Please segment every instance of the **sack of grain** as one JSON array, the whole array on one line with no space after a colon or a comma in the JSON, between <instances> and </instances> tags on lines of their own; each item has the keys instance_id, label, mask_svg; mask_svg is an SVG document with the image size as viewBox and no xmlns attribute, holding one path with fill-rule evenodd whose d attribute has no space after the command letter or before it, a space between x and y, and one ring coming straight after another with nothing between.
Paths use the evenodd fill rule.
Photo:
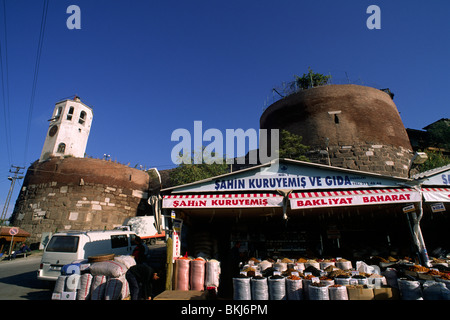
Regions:
<instances>
[{"instance_id":1,"label":"sack of grain","mask_svg":"<svg viewBox=\"0 0 450 320\"><path fill-rule=\"evenodd\" d=\"M175 290L189 291L189 279L190 263L190 259L182 258L178 258L180 259L175 260L175 273L176 277L175 280Z\"/></svg>"},{"instance_id":2,"label":"sack of grain","mask_svg":"<svg viewBox=\"0 0 450 320\"><path fill-rule=\"evenodd\" d=\"M92 282L91 291L91 300L103 300L105 294L106 284L108 279L109 278L103 275L95 275L93 278Z\"/></svg>"},{"instance_id":3,"label":"sack of grain","mask_svg":"<svg viewBox=\"0 0 450 320\"><path fill-rule=\"evenodd\" d=\"M397 280L402 300L423 300L423 295L420 283L419 281L411 281L406 279L400 278Z\"/></svg>"},{"instance_id":4,"label":"sack of grain","mask_svg":"<svg viewBox=\"0 0 450 320\"><path fill-rule=\"evenodd\" d=\"M251 279L251 294L252 300L269 300L269 292L267 278L259 276L257 276Z\"/></svg>"},{"instance_id":5,"label":"sack of grain","mask_svg":"<svg viewBox=\"0 0 450 320\"><path fill-rule=\"evenodd\" d=\"M308 288L308 292L309 300L329 300L329 295L328 286L324 285L320 283L311 283Z\"/></svg>"},{"instance_id":6,"label":"sack of grain","mask_svg":"<svg viewBox=\"0 0 450 320\"><path fill-rule=\"evenodd\" d=\"M105 291L104 300L119 300L123 298L124 289L127 285L126 277L123 275L117 278L109 278L106 283Z\"/></svg>"},{"instance_id":7,"label":"sack of grain","mask_svg":"<svg viewBox=\"0 0 450 320\"><path fill-rule=\"evenodd\" d=\"M348 300L348 296L347 289L345 286L339 285L333 285L328 287L329 295L329 300Z\"/></svg>"},{"instance_id":8,"label":"sack of grain","mask_svg":"<svg viewBox=\"0 0 450 320\"><path fill-rule=\"evenodd\" d=\"M345 259L338 259L340 260L336 261L336 267L342 270L348 270L352 269L352 262Z\"/></svg>"},{"instance_id":9,"label":"sack of grain","mask_svg":"<svg viewBox=\"0 0 450 320\"><path fill-rule=\"evenodd\" d=\"M74 292L78 289L79 285L80 275L78 274L73 274L67 276L65 284L65 291L68 292Z\"/></svg>"},{"instance_id":10,"label":"sack of grain","mask_svg":"<svg viewBox=\"0 0 450 320\"><path fill-rule=\"evenodd\" d=\"M202 259L195 259L190 261L190 289L193 290L203 291L205 289L204 285L205 275L205 265L206 261Z\"/></svg>"},{"instance_id":11,"label":"sack of grain","mask_svg":"<svg viewBox=\"0 0 450 320\"><path fill-rule=\"evenodd\" d=\"M306 260L308 261L304 263L305 267L306 270L309 267L314 267L316 269L320 269L320 263L314 260Z\"/></svg>"},{"instance_id":12,"label":"sack of grain","mask_svg":"<svg viewBox=\"0 0 450 320\"><path fill-rule=\"evenodd\" d=\"M77 300L89 300L90 298L91 288L93 277L91 274L87 273L80 276L79 287L77 290Z\"/></svg>"},{"instance_id":13,"label":"sack of grain","mask_svg":"<svg viewBox=\"0 0 450 320\"><path fill-rule=\"evenodd\" d=\"M320 268L321 270L325 270L327 268L331 266L331 267L335 267L335 262L331 261L323 261L319 263Z\"/></svg>"},{"instance_id":14,"label":"sack of grain","mask_svg":"<svg viewBox=\"0 0 450 320\"><path fill-rule=\"evenodd\" d=\"M66 290L65 289L65 288L67 276L65 275L62 275L58 276L57 280L56 280L54 288L53 293L61 293Z\"/></svg>"},{"instance_id":15,"label":"sack of grain","mask_svg":"<svg viewBox=\"0 0 450 320\"><path fill-rule=\"evenodd\" d=\"M116 261L111 260L107 260L107 261L98 262L94 263L90 266L90 271L92 275L104 275L104 276L117 278L125 274L127 270L127 269L123 264Z\"/></svg>"},{"instance_id":16,"label":"sack of grain","mask_svg":"<svg viewBox=\"0 0 450 320\"><path fill-rule=\"evenodd\" d=\"M134 257L130 255L119 255L121 256L116 256L114 257L114 261L116 261L122 264L128 269L133 266L136 265L136 261Z\"/></svg>"},{"instance_id":17,"label":"sack of grain","mask_svg":"<svg viewBox=\"0 0 450 320\"><path fill-rule=\"evenodd\" d=\"M250 278L248 277L241 277L237 278L233 278L233 299L236 300L251 300L251 291Z\"/></svg>"},{"instance_id":18,"label":"sack of grain","mask_svg":"<svg viewBox=\"0 0 450 320\"><path fill-rule=\"evenodd\" d=\"M281 276L274 275L268 279L269 292L269 296L270 300L285 300L287 299L286 294L286 278Z\"/></svg>"},{"instance_id":19,"label":"sack of grain","mask_svg":"<svg viewBox=\"0 0 450 320\"><path fill-rule=\"evenodd\" d=\"M301 278L292 276L286 279L286 287L287 299L290 300L302 300L303 298L303 283Z\"/></svg>"},{"instance_id":20,"label":"sack of grain","mask_svg":"<svg viewBox=\"0 0 450 320\"><path fill-rule=\"evenodd\" d=\"M205 285L206 287L210 286L219 287L219 282L221 270L220 267L220 262L216 260L213 259L206 262L205 269Z\"/></svg>"},{"instance_id":21,"label":"sack of grain","mask_svg":"<svg viewBox=\"0 0 450 320\"><path fill-rule=\"evenodd\" d=\"M287 270L287 263L283 262L278 262L273 264L273 268L278 271L282 272Z\"/></svg>"},{"instance_id":22,"label":"sack of grain","mask_svg":"<svg viewBox=\"0 0 450 320\"><path fill-rule=\"evenodd\" d=\"M398 277L396 269L392 268L387 268L382 274L386 279L387 285L394 288L398 288Z\"/></svg>"},{"instance_id":23,"label":"sack of grain","mask_svg":"<svg viewBox=\"0 0 450 320\"><path fill-rule=\"evenodd\" d=\"M444 283L440 282L430 281L426 281L423 285L423 296L424 300L449 300L450 298L450 290L446 287Z\"/></svg>"},{"instance_id":24,"label":"sack of grain","mask_svg":"<svg viewBox=\"0 0 450 320\"><path fill-rule=\"evenodd\" d=\"M272 263L266 260L263 260L263 261L259 263L259 264L261 271L263 271L268 268L272 267Z\"/></svg>"}]
</instances>

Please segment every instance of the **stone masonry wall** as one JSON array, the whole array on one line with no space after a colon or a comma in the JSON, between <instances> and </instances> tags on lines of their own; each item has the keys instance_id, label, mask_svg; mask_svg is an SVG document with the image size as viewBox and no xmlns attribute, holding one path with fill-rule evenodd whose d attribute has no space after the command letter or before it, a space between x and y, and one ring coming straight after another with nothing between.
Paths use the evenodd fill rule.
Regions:
<instances>
[{"instance_id":1,"label":"stone masonry wall","mask_svg":"<svg viewBox=\"0 0 450 320\"><path fill-rule=\"evenodd\" d=\"M374 172L386 175L403 177L408 176L408 172L412 155L412 151L401 147L396 147L385 145L365 144L356 144L352 145L333 146L328 149L330 165L338 167L368 172ZM323 151L312 151L306 156L313 162L328 165L328 158L327 153Z\"/></svg>"},{"instance_id":2,"label":"stone masonry wall","mask_svg":"<svg viewBox=\"0 0 450 320\"><path fill-rule=\"evenodd\" d=\"M27 242L36 243L41 241L43 234L53 233L57 231L78 230L98 230L111 229L122 224L126 218L139 215L151 215L151 208L148 203L149 177L147 172L109 161L97 159L68 157L70 158L53 158L43 162L36 161L28 169L12 215L12 221L13 225L20 227L32 234Z\"/></svg>"},{"instance_id":3,"label":"stone masonry wall","mask_svg":"<svg viewBox=\"0 0 450 320\"><path fill-rule=\"evenodd\" d=\"M111 229L122 224L126 218L138 215L148 214L151 210L147 202L148 196L147 192L122 188L117 186L111 186L89 183L82 185L66 185L53 181L53 182L24 186L15 207L16 215L14 224L33 234L29 239L30 243L41 242L42 232L50 232L72 230L96 230Z\"/></svg>"}]
</instances>

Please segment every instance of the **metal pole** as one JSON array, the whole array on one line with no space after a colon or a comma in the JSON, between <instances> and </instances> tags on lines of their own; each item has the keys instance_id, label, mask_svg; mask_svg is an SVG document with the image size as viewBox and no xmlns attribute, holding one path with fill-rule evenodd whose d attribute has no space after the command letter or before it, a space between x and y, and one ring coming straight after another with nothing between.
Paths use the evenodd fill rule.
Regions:
<instances>
[{"instance_id":1,"label":"metal pole","mask_svg":"<svg viewBox=\"0 0 450 320\"><path fill-rule=\"evenodd\" d=\"M9 259L11 259L11 253L13 245L14 234L13 236L12 234L11 239L9 250Z\"/></svg>"},{"instance_id":2,"label":"metal pole","mask_svg":"<svg viewBox=\"0 0 450 320\"><path fill-rule=\"evenodd\" d=\"M6 198L5 202L0 219L1 219L1 223L3 226L4 222L4 218L6 218L6 213L9 205L9 201L11 196L14 184L14 179L11 179L11 183L10 188L8 192L7 198Z\"/></svg>"},{"instance_id":3,"label":"metal pole","mask_svg":"<svg viewBox=\"0 0 450 320\"><path fill-rule=\"evenodd\" d=\"M423 237L420 226L420 220L422 219L423 213L423 208L422 203L423 205L422 191L417 188L417 189L420 193L421 199L419 205L419 216L414 219L415 224L414 227L414 231L418 239L420 246L420 254L422 258L424 266L430 267L430 264L428 255Z\"/></svg>"},{"instance_id":4,"label":"metal pole","mask_svg":"<svg viewBox=\"0 0 450 320\"><path fill-rule=\"evenodd\" d=\"M9 204L13 191L16 179L20 179L24 178L22 176L18 176L19 172L21 174L20 170L24 169L24 167L12 166L10 167L15 168L14 172L10 170L12 169L8 170L15 175L12 177L8 177L9 180L11 180L11 184L4 207L2 212L1 219L1 224L3 225L5 221Z\"/></svg>"}]
</instances>

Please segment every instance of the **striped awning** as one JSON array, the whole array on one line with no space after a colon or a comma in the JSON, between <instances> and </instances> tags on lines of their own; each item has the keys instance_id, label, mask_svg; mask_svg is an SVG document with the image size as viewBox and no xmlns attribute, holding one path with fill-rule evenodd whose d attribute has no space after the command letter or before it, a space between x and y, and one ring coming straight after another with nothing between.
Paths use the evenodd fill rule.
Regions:
<instances>
[{"instance_id":1,"label":"striped awning","mask_svg":"<svg viewBox=\"0 0 450 320\"><path fill-rule=\"evenodd\" d=\"M404 189L374 189L358 190L338 191L304 192L290 194L290 205L292 209L300 209L326 207L353 206L368 205L381 204L404 203L419 202L421 199L420 193L413 189L406 188Z\"/></svg>"},{"instance_id":2,"label":"striped awning","mask_svg":"<svg viewBox=\"0 0 450 320\"><path fill-rule=\"evenodd\" d=\"M424 200L427 202L450 202L450 188L422 188Z\"/></svg>"},{"instance_id":3,"label":"striped awning","mask_svg":"<svg viewBox=\"0 0 450 320\"><path fill-rule=\"evenodd\" d=\"M185 195L167 195L163 197L163 208L236 208L234 207L243 208L270 207L282 207L283 203L283 196L276 194L263 193L259 194L207 194Z\"/></svg>"}]
</instances>

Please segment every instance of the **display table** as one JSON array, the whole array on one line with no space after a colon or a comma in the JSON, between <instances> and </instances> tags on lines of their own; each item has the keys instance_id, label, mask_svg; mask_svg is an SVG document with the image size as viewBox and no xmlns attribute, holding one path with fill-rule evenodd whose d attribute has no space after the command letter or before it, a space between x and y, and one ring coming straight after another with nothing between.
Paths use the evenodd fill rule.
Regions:
<instances>
[{"instance_id":1,"label":"display table","mask_svg":"<svg viewBox=\"0 0 450 320\"><path fill-rule=\"evenodd\" d=\"M207 291L201 291L191 290L187 291L175 290L166 290L152 299L154 300L206 300L207 298Z\"/></svg>"}]
</instances>

